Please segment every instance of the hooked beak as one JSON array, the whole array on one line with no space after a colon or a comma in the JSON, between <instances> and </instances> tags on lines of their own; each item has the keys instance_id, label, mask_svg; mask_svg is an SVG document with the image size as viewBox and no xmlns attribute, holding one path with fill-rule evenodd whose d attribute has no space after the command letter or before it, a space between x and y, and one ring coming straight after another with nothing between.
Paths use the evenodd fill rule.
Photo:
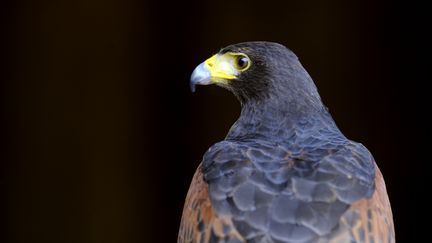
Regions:
<instances>
[{"instance_id":1,"label":"hooked beak","mask_svg":"<svg viewBox=\"0 0 432 243\"><path fill-rule=\"evenodd\" d=\"M197 66L192 73L190 83L191 91L194 92L196 85L207 85L211 84L226 85L230 79L231 80L235 79L238 72L232 65L233 61L232 58L233 58L230 54L226 53L227 54L217 54L213 56Z\"/></svg>"}]
</instances>

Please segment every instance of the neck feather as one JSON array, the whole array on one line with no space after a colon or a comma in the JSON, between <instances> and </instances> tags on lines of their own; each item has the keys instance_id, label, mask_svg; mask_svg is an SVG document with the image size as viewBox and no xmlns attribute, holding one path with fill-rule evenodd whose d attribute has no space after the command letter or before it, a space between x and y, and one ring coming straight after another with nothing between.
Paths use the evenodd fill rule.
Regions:
<instances>
[{"instance_id":1,"label":"neck feather","mask_svg":"<svg viewBox=\"0 0 432 243\"><path fill-rule=\"evenodd\" d=\"M255 100L243 103L241 113L239 118L232 127L229 132L226 139L231 140L257 139L277 141L290 139L294 135L299 135L303 132L311 133L315 129L327 129L336 133L340 133L327 110L322 104L319 98L315 99L295 99L294 97L282 99L281 97L272 96L265 100ZM303 127L308 129L299 129Z\"/></svg>"}]
</instances>

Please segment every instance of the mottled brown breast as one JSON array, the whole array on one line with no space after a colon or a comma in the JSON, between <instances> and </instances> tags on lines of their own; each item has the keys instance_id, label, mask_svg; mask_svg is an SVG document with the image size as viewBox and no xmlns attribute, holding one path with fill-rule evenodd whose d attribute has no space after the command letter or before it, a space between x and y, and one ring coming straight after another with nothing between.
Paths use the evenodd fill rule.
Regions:
<instances>
[{"instance_id":1,"label":"mottled brown breast","mask_svg":"<svg viewBox=\"0 0 432 243\"><path fill-rule=\"evenodd\" d=\"M386 243L395 242L395 236L392 213L383 177L378 167L376 167L375 182L375 191L373 195L370 199L364 199L354 202L341 218L340 227L341 229L340 234L335 234L335 236L330 242L351 242L374 243Z\"/></svg>"},{"instance_id":2,"label":"mottled brown breast","mask_svg":"<svg viewBox=\"0 0 432 243\"><path fill-rule=\"evenodd\" d=\"M185 201L179 232L178 239L178 243L191 242L217 242L220 240L232 240L229 242L244 242L243 239L235 229L230 216L217 215L211 204L208 192L208 184L203 179L203 174L200 164L195 173Z\"/></svg>"}]
</instances>

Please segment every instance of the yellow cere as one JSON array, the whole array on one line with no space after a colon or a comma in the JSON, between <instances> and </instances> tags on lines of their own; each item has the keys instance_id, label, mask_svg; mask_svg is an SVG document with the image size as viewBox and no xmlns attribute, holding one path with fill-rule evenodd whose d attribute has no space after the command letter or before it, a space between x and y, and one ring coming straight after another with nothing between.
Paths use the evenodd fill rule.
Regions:
<instances>
[{"instance_id":1,"label":"yellow cere","mask_svg":"<svg viewBox=\"0 0 432 243\"><path fill-rule=\"evenodd\" d=\"M238 74L239 74L239 70L236 69L235 61L239 54L229 52L221 55L217 54L206 60L205 63L206 68L210 71L211 75L212 78L217 80L221 82L223 82L223 80L230 80L235 79Z\"/></svg>"}]
</instances>

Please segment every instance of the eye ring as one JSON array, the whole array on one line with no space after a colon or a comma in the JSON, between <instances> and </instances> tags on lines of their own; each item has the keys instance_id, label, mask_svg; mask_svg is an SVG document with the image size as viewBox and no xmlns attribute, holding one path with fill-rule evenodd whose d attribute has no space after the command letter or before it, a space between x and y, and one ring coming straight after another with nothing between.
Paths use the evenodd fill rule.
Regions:
<instances>
[{"instance_id":1,"label":"eye ring","mask_svg":"<svg viewBox=\"0 0 432 243\"><path fill-rule=\"evenodd\" d=\"M235 64L236 68L240 71L245 71L248 67L249 69L250 64L250 60L247 56L243 55L237 55L235 59Z\"/></svg>"}]
</instances>

